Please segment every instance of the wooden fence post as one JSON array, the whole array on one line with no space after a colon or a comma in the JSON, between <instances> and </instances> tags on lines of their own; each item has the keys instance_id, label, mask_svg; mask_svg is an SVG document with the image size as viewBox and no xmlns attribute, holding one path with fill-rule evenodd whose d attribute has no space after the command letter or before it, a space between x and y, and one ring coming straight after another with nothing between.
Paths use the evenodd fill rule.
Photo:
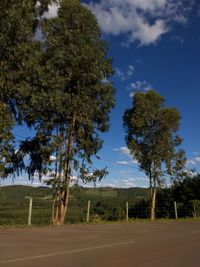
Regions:
<instances>
[{"instance_id":1,"label":"wooden fence post","mask_svg":"<svg viewBox=\"0 0 200 267\"><path fill-rule=\"evenodd\" d=\"M129 219L129 211L128 202L126 202L126 219L127 223Z\"/></svg>"},{"instance_id":2,"label":"wooden fence post","mask_svg":"<svg viewBox=\"0 0 200 267\"><path fill-rule=\"evenodd\" d=\"M174 202L175 216L176 219L178 219L177 206L176 202Z\"/></svg>"},{"instance_id":3,"label":"wooden fence post","mask_svg":"<svg viewBox=\"0 0 200 267\"><path fill-rule=\"evenodd\" d=\"M88 201L87 214L87 222L89 222L90 218L90 200Z\"/></svg>"},{"instance_id":4,"label":"wooden fence post","mask_svg":"<svg viewBox=\"0 0 200 267\"><path fill-rule=\"evenodd\" d=\"M29 199L29 207L28 220L28 226L31 226L31 222L32 212L32 206L33 200L31 196Z\"/></svg>"},{"instance_id":5,"label":"wooden fence post","mask_svg":"<svg viewBox=\"0 0 200 267\"><path fill-rule=\"evenodd\" d=\"M194 202L193 207L193 217L196 218L196 207Z\"/></svg>"}]
</instances>

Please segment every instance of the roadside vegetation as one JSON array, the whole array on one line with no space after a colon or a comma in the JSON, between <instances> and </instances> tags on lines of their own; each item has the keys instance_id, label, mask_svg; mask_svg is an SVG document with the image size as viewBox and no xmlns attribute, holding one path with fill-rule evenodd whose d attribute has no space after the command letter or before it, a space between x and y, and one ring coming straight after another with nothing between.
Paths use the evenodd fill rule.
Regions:
<instances>
[{"instance_id":1,"label":"roadside vegetation","mask_svg":"<svg viewBox=\"0 0 200 267\"><path fill-rule=\"evenodd\" d=\"M149 222L150 207L149 194L149 188L131 188L127 189L113 188L85 188L75 185L70 192L70 198L69 213L64 223L85 223L87 215L87 204L89 199L91 201L90 218L90 223L117 222L126 222L126 202L129 202L129 222L138 222L142 221ZM27 225L28 207L28 200L24 199L31 196L33 199L32 225L48 225L52 224L51 220L52 188L36 188L28 186L19 186L14 186L0 187L0 225L7 226ZM174 201L177 201L178 221L199 220L200 214L200 177L196 176L192 178L187 177L181 181L174 183L172 187L160 189L158 191L156 209L156 217L159 222L175 220ZM194 204L195 206L195 214L194 211Z\"/></svg>"}]
</instances>

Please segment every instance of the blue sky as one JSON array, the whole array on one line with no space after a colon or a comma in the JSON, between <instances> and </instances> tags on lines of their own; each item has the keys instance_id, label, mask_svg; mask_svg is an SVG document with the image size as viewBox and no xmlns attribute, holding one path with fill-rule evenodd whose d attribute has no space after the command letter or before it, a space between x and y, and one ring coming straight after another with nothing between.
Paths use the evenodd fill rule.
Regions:
<instances>
[{"instance_id":1,"label":"blue sky","mask_svg":"<svg viewBox=\"0 0 200 267\"><path fill-rule=\"evenodd\" d=\"M98 186L109 186L124 187L139 186L144 187L148 186L148 180L143 173L138 170L137 164L130 155L124 140L124 131L122 127L122 117L125 110L131 106L131 97L135 91L146 91L150 89L154 89L162 95L166 100L166 105L176 107L180 112L182 117L179 134L183 137L184 141L182 146L186 152L188 160L187 168L195 168L200 172L200 125L199 121L200 109L200 7L200 3L196 0L180 0L176 1L166 0L101 0L97 1L80 1L84 4L91 10L96 17L102 30L103 38L107 40L110 48L109 53L113 59L113 65L115 69L115 73L113 80L116 90L116 105L111 114L111 124L110 131L102 136L104 143L103 149L99 153L101 160L95 160L94 165L98 167L108 166L109 175ZM22 127L15 130L19 139L33 133ZM16 183L26 183L28 178L24 177L16 178ZM56 13L56 7L51 7L51 15ZM8 180L2 183L8 183L12 181ZM165 183L170 183L167 179Z\"/></svg>"}]
</instances>

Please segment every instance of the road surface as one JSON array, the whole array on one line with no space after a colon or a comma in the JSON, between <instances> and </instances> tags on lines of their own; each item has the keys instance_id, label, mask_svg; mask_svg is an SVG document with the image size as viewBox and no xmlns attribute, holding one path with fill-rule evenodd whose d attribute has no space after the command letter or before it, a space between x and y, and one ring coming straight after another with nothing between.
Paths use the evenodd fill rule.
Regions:
<instances>
[{"instance_id":1,"label":"road surface","mask_svg":"<svg viewBox=\"0 0 200 267\"><path fill-rule=\"evenodd\" d=\"M181 222L168 223L142 223L91 225L67 225L60 227L33 228L0 230L0 267L6 266L11 267L101 267L173 267L200 267L200 222Z\"/></svg>"}]
</instances>

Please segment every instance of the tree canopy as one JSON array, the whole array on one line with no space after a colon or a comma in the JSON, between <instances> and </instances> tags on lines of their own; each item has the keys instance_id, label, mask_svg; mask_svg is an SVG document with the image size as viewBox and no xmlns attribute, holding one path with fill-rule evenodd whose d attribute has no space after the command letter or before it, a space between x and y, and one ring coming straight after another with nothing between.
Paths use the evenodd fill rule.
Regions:
<instances>
[{"instance_id":1,"label":"tree canopy","mask_svg":"<svg viewBox=\"0 0 200 267\"><path fill-rule=\"evenodd\" d=\"M131 153L138 161L141 170L149 177L150 183L150 193L152 201L151 209L151 218L154 219L155 215L155 209L156 187L160 185L165 174L174 175L179 168L180 171L185 162L184 150L177 151L177 147L181 144L182 140L177 134L179 126L180 116L179 112L174 108L168 107L164 107L164 98L154 91L152 90L145 93L137 92L133 98L133 107L125 111L123 119L124 119L124 126L126 133L126 142Z\"/></svg>"}]
</instances>

